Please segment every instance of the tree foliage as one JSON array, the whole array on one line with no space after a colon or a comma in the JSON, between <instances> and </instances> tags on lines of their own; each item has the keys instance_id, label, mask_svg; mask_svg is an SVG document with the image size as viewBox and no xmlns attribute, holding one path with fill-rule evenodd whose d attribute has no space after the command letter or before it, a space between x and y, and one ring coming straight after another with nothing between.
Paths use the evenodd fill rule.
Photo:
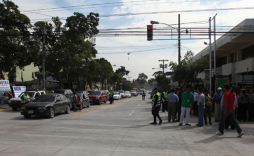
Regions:
<instances>
[{"instance_id":1,"label":"tree foliage","mask_svg":"<svg viewBox=\"0 0 254 156\"><path fill-rule=\"evenodd\" d=\"M126 70L124 66L122 66L118 69L117 69L115 73L118 74L122 75L123 76L127 75L131 72L127 70Z\"/></svg>"},{"instance_id":2,"label":"tree foliage","mask_svg":"<svg viewBox=\"0 0 254 156\"><path fill-rule=\"evenodd\" d=\"M4 72L8 72L9 79L13 79L15 77L16 67L22 68L27 65L31 64L31 62L33 62L34 51L32 47L34 43L30 41L30 36L29 38L30 33L27 30L31 27L30 20L26 15L20 13L20 12L17 5L16 5L11 1L3 0L2 3L0 1L0 23L1 27L0 32L0 62L1 66L0 67Z\"/></svg>"},{"instance_id":3,"label":"tree foliage","mask_svg":"<svg viewBox=\"0 0 254 156\"><path fill-rule=\"evenodd\" d=\"M91 67L91 64L96 65L97 69L94 71L101 71L100 67L97 66L101 65L91 60L96 56L97 52L92 43L85 38L94 36L99 32L97 28L99 19L98 17L99 15L95 13L91 13L86 16L80 13L74 13L74 15L67 18L65 25L60 21L59 17L53 17L52 20L53 24L46 22L37 22L33 25L35 26L34 30L37 35L33 37L39 46L38 50L41 53L37 55L37 67L38 65L41 72L42 70L42 58L43 40L43 36L45 36L46 66L46 75L50 75L62 82L66 83L70 87L72 86L72 82L79 81L81 76L82 76L84 80L89 81L93 78L87 76L89 72L93 73L89 68L96 68L96 67ZM43 33L44 27L45 25L45 35Z\"/></svg>"},{"instance_id":4,"label":"tree foliage","mask_svg":"<svg viewBox=\"0 0 254 156\"><path fill-rule=\"evenodd\" d=\"M142 87L144 88L144 84L145 85L147 81L145 81L149 78L148 77L146 74L142 73L141 72L138 76L137 80L141 86Z\"/></svg>"},{"instance_id":5,"label":"tree foliage","mask_svg":"<svg viewBox=\"0 0 254 156\"><path fill-rule=\"evenodd\" d=\"M156 78L154 79L156 83L156 87L160 88L161 89L165 89L169 87L168 84L170 83L170 79L166 77L164 73L162 71L158 71L156 72L152 75Z\"/></svg>"},{"instance_id":6,"label":"tree foliage","mask_svg":"<svg viewBox=\"0 0 254 156\"><path fill-rule=\"evenodd\" d=\"M184 57L184 58L180 63L180 65L179 65L175 62L170 62L170 64L169 65L171 70L175 72L174 73L171 78L172 78L173 81L182 83L187 84L197 83L201 81L201 80L197 78L197 75L200 73L204 72L206 67L208 66L208 62L207 58L204 57L199 60L194 62L193 59L194 53L191 51L187 51L187 52Z\"/></svg>"}]
</instances>

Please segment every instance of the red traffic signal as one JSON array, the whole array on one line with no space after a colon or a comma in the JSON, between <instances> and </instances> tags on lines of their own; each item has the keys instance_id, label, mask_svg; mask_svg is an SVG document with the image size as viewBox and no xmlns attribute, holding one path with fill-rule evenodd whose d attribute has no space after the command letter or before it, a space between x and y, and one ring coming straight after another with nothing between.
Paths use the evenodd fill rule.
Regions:
<instances>
[{"instance_id":1,"label":"red traffic signal","mask_svg":"<svg viewBox=\"0 0 254 156\"><path fill-rule=\"evenodd\" d=\"M153 25L147 25L147 39L148 41L152 41L153 39Z\"/></svg>"}]
</instances>

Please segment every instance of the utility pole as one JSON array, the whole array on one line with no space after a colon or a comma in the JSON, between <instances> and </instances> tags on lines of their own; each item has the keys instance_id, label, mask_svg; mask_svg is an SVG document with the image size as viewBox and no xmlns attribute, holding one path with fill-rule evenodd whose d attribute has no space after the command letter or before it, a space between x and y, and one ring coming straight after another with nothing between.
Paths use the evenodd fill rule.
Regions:
<instances>
[{"instance_id":1,"label":"utility pole","mask_svg":"<svg viewBox=\"0 0 254 156\"><path fill-rule=\"evenodd\" d=\"M45 23L44 21L43 30L43 90L46 91L45 86L46 83L45 80L46 82L45 77Z\"/></svg>"},{"instance_id":2,"label":"utility pole","mask_svg":"<svg viewBox=\"0 0 254 156\"><path fill-rule=\"evenodd\" d=\"M180 27L180 14L178 14L178 66L180 66L181 56L181 35L180 32L181 34ZM180 81L178 81L178 85L180 88L181 84Z\"/></svg>"},{"instance_id":3,"label":"utility pole","mask_svg":"<svg viewBox=\"0 0 254 156\"><path fill-rule=\"evenodd\" d=\"M209 68L210 66L209 74L210 84L210 88L209 89L211 95L212 93L212 62L211 64L212 60L211 62L212 55L211 57L212 53L211 55L212 50L211 43L211 16L209 19L209 46L210 50L209 57Z\"/></svg>"},{"instance_id":4,"label":"utility pole","mask_svg":"<svg viewBox=\"0 0 254 156\"><path fill-rule=\"evenodd\" d=\"M180 65L181 57L181 37L180 24L180 14L178 14L178 65Z\"/></svg>"},{"instance_id":5,"label":"utility pole","mask_svg":"<svg viewBox=\"0 0 254 156\"><path fill-rule=\"evenodd\" d=\"M218 14L216 14L213 19L214 21L214 77L216 78L216 15ZM216 86L215 88L215 92L214 93L216 92ZM216 81L216 79L214 80Z\"/></svg>"},{"instance_id":6,"label":"utility pole","mask_svg":"<svg viewBox=\"0 0 254 156\"><path fill-rule=\"evenodd\" d=\"M162 59L164 60L159 60L159 62L163 62L163 75L164 73L164 69L165 67L164 62L169 61L167 60L166 60Z\"/></svg>"}]
</instances>

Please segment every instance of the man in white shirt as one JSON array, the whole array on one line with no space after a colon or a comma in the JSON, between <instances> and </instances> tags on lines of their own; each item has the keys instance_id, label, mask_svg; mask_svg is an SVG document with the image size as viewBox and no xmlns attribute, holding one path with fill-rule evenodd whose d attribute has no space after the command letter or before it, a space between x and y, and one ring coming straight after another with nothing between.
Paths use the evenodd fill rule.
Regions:
<instances>
[{"instance_id":1,"label":"man in white shirt","mask_svg":"<svg viewBox=\"0 0 254 156\"><path fill-rule=\"evenodd\" d=\"M204 96L203 91L200 87L199 89L198 87L197 92L199 94L198 101L198 117L199 115L198 122L197 127L202 127L204 125L203 118L205 107L205 101L206 103L205 98L205 94Z\"/></svg>"}]
</instances>

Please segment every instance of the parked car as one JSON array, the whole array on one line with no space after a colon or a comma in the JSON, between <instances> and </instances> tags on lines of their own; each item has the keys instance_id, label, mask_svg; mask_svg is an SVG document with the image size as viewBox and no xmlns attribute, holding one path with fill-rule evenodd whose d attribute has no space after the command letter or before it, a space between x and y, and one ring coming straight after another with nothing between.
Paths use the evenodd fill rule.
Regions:
<instances>
[{"instance_id":1,"label":"parked car","mask_svg":"<svg viewBox=\"0 0 254 156\"><path fill-rule=\"evenodd\" d=\"M71 102L73 102L73 93L71 89L56 89L58 90L54 91L54 93L63 94L64 95L69 99L70 99Z\"/></svg>"},{"instance_id":2,"label":"parked car","mask_svg":"<svg viewBox=\"0 0 254 156\"><path fill-rule=\"evenodd\" d=\"M76 93L78 97L80 97L81 104L81 108L87 107L88 109L90 106L90 100L88 96L87 91L77 91Z\"/></svg>"},{"instance_id":3,"label":"parked car","mask_svg":"<svg viewBox=\"0 0 254 156\"><path fill-rule=\"evenodd\" d=\"M56 113L63 113L69 114L72 106L71 101L66 97L62 94L59 94L54 93L50 94L47 94L38 96L34 101L24 105L21 108L21 115L24 115L25 118L29 118L33 115L39 115L43 116L46 115L50 118L53 118Z\"/></svg>"},{"instance_id":4,"label":"parked car","mask_svg":"<svg viewBox=\"0 0 254 156\"><path fill-rule=\"evenodd\" d=\"M125 91L126 98L131 98L131 93L129 91Z\"/></svg>"},{"instance_id":5,"label":"parked car","mask_svg":"<svg viewBox=\"0 0 254 156\"><path fill-rule=\"evenodd\" d=\"M136 90L131 90L130 92L132 96L136 96L134 97L138 96L138 94Z\"/></svg>"},{"instance_id":6,"label":"parked car","mask_svg":"<svg viewBox=\"0 0 254 156\"><path fill-rule=\"evenodd\" d=\"M114 92L113 98L117 100L120 100L121 98L121 96L119 92Z\"/></svg>"},{"instance_id":7,"label":"parked car","mask_svg":"<svg viewBox=\"0 0 254 156\"><path fill-rule=\"evenodd\" d=\"M15 98L11 98L9 104L8 104L12 109L13 110L15 111L16 110L19 108L20 108L26 103L22 103L21 97L23 96L25 92L22 92L19 96ZM28 102L31 102L32 99L32 101L34 100L40 95L42 95L42 93L45 94L45 91L27 91L27 93L29 96L31 100L28 99Z\"/></svg>"},{"instance_id":8,"label":"parked car","mask_svg":"<svg viewBox=\"0 0 254 156\"><path fill-rule=\"evenodd\" d=\"M123 90L119 90L118 92L120 93L121 97L122 98L126 98L126 96Z\"/></svg>"},{"instance_id":9,"label":"parked car","mask_svg":"<svg viewBox=\"0 0 254 156\"><path fill-rule=\"evenodd\" d=\"M102 102L106 103L107 101L108 96L102 91L90 91L89 96L88 94L90 101L90 103L93 104L99 104L100 106L101 102Z\"/></svg>"}]
</instances>

